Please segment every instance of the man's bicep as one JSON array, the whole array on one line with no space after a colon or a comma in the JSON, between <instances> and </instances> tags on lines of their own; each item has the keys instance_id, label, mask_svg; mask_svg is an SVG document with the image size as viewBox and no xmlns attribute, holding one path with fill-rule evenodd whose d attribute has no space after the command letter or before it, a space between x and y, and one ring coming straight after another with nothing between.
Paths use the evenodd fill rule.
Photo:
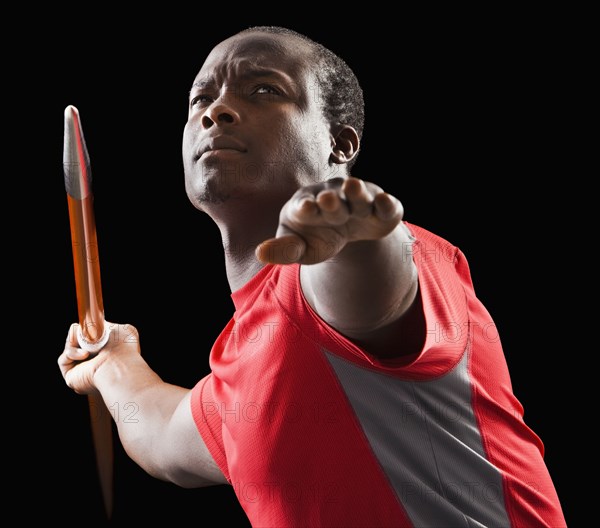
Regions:
<instances>
[{"instance_id":1,"label":"man's bicep","mask_svg":"<svg viewBox=\"0 0 600 528\"><path fill-rule=\"evenodd\" d=\"M192 391L189 391L180 402L174 412L168 427L167 435L168 471L169 480L180 486L188 488L199 487L229 483L215 462L199 432L192 414L190 400Z\"/></svg>"}]
</instances>

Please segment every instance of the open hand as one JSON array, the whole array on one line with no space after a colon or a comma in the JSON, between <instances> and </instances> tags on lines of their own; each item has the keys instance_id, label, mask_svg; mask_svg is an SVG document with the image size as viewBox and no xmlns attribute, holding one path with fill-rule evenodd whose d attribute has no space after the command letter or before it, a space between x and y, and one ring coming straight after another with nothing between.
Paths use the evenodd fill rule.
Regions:
<instances>
[{"instance_id":1,"label":"open hand","mask_svg":"<svg viewBox=\"0 0 600 528\"><path fill-rule=\"evenodd\" d=\"M313 264L325 261L337 255L349 242L380 239L392 232L402 219L404 210L400 201L374 184L352 177L338 178L299 189L282 208L275 237L262 242L256 249L256 255L259 260L266 263L281 264L299 263L304 264Z\"/></svg>"}]
</instances>

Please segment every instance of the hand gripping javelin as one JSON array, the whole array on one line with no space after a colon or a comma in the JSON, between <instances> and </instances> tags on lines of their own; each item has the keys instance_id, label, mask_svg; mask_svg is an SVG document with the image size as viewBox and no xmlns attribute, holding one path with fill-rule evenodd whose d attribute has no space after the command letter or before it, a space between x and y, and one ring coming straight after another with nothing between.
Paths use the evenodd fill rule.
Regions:
<instances>
[{"instance_id":1,"label":"hand gripping javelin","mask_svg":"<svg viewBox=\"0 0 600 528\"><path fill-rule=\"evenodd\" d=\"M107 343L110 332L105 320L101 284L97 238L91 184L91 172L90 161L82 129L78 110L72 105L66 107L64 117L64 137L63 166L69 213L79 322L77 339L81 348L95 354ZM102 399L94 395L88 395L88 401L90 409L92 433L96 456L97 466L106 514L110 518L112 514L113 500L113 452L112 419Z\"/></svg>"}]
</instances>

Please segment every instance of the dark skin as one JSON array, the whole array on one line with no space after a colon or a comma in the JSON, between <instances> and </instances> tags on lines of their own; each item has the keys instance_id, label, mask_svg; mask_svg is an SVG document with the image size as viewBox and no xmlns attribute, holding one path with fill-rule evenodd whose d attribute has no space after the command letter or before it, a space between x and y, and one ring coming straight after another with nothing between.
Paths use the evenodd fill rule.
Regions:
<instances>
[{"instance_id":1,"label":"dark skin","mask_svg":"<svg viewBox=\"0 0 600 528\"><path fill-rule=\"evenodd\" d=\"M423 328L419 324L416 272L406 252L411 240L401 222L403 211L401 203L374 184L349 177L346 165L359 151L359 137L352 127L326 122L321 108L309 45L290 37L257 33L231 38L211 53L194 82L190 95L189 119L184 131L183 156L186 172L186 189L193 204L211 216L220 229L225 249L227 272L232 291L242 286L267 262L313 264L302 268L303 291L309 303L324 320L374 354L383 357L409 355L418 352ZM228 148L216 150L197 156L215 138ZM339 302L345 297L353 302Z\"/></svg>"},{"instance_id":2,"label":"dark skin","mask_svg":"<svg viewBox=\"0 0 600 528\"><path fill-rule=\"evenodd\" d=\"M306 301L324 321L380 359L409 359L421 349L425 333L416 269L410 255L411 235L402 221L403 208L399 200L375 184L349 175L346 165L357 155L360 145L357 132L348 125L328 122L323 115L313 68L315 64L308 45L295 37L254 32L228 38L211 51L192 85L187 125L184 130L182 151L187 195L194 206L211 217L219 228L224 247L227 276L232 292L246 284L266 264L301 264L300 280ZM80 394L100 393L109 408L118 401L137 401L140 419L134 426L117 422L118 434L128 455L151 475L189 488L226 482L199 434L190 411L190 390L164 383L141 357L139 341L119 337L138 333L129 325L113 325L110 342L93 358L79 346L72 330L58 362L66 383Z\"/></svg>"}]
</instances>

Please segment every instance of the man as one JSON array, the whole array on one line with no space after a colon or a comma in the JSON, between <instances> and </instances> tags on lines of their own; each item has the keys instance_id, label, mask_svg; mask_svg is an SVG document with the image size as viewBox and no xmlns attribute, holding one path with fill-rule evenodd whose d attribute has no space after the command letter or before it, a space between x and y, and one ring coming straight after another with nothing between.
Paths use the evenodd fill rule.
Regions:
<instances>
[{"instance_id":1,"label":"man","mask_svg":"<svg viewBox=\"0 0 600 528\"><path fill-rule=\"evenodd\" d=\"M253 526L565 526L560 504L544 462L542 441L523 423L523 409L513 394L508 370L492 319L474 293L467 262L459 248L423 229L404 221L402 203L375 184L351 176L350 170L359 152L364 118L361 86L345 63L319 44L284 28L259 27L246 30L218 44L210 53L193 83L182 148L187 195L195 207L213 219L220 230L235 313L210 352L211 373L190 390L164 383L142 358L136 328L113 324L109 343L94 358L78 347L73 326L58 362L67 385L80 394L99 392L109 408L123 401L137 402L137 424L117 422L118 435L128 455L149 474L186 488L230 483Z\"/></svg>"}]
</instances>

